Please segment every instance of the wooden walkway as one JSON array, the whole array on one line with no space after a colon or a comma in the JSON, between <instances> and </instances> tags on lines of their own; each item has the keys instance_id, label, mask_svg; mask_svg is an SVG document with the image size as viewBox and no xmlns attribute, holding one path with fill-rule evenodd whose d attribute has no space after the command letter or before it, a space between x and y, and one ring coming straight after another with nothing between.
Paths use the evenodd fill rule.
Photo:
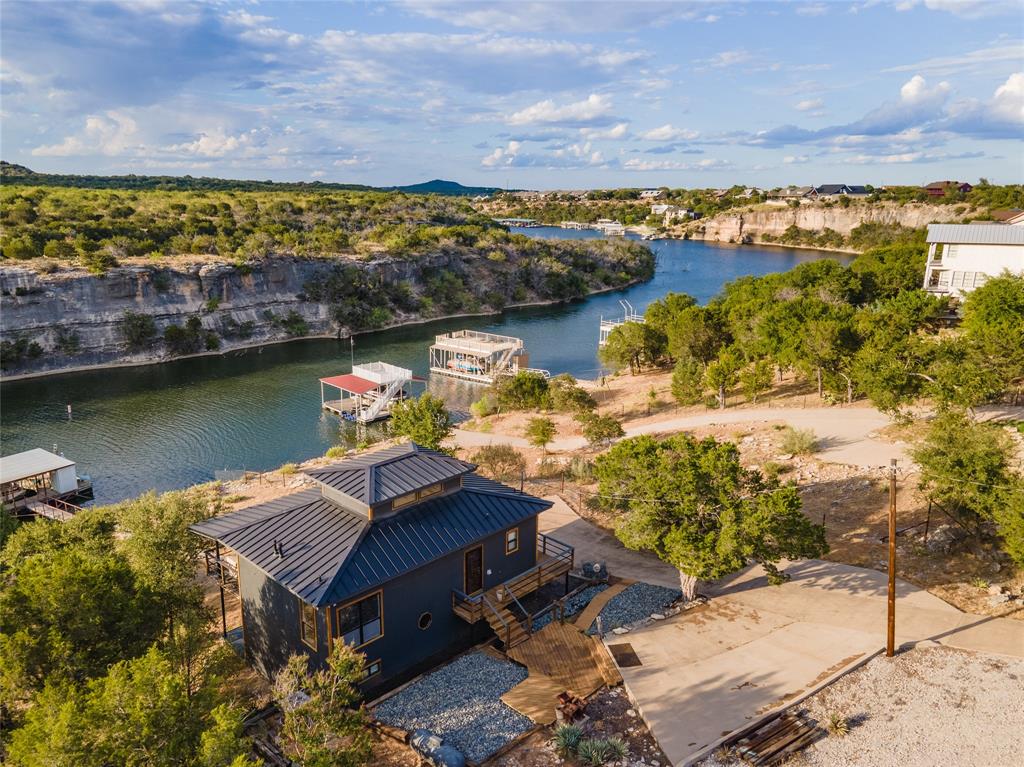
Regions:
<instances>
[{"instance_id":1,"label":"wooden walkway","mask_svg":"<svg viewBox=\"0 0 1024 767\"><path fill-rule=\"evenodd\" d=\"M610 600L635 582L627 579L620 579L606 589L598 593L574 621L575 626L581 631L585 632L590 626Z\"/></svg>"},{"instance_id":2,"label":"wooden walkway","mask_svg":"<svg viewBox=\"0 0 1024 767\"><path fill-rule=\"evenodd\" d=\"M573 624L554 621L508 652L509 658L527 667L530 676L503 696L502 701L540 725L554 722L557 694L568 690L580 698L586 698L606 685L614 685L622 682L621 677L602 642L598 639L588 636Z\"/></svg>"}]
</instances>

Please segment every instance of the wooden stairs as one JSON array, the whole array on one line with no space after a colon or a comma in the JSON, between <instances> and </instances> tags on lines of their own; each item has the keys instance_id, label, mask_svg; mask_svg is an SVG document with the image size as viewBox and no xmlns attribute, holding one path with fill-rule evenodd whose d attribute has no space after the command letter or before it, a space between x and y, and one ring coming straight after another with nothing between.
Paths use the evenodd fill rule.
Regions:
<instances>
[{"instance_id":1,"label":"wooden stairs","mask_svg":"<svg viewBox=\"0 0 1024 767\"><path fill-rule=\"evenodd\" d=\"M496 605L492 604L484 611L484 616L491 628L502 643L506 652L512 648L524 642L530 637L519 618L504 605Z\"/></svg>"}]
</instances>

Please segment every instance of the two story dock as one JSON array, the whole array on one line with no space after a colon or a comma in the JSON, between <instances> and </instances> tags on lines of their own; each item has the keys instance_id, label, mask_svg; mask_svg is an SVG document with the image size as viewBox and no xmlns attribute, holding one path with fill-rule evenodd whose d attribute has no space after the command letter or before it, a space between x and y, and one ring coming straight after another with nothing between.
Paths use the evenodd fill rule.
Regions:
<instances>
[{"instance_id":1,"label":"two story dock","mask_svg":"<svg viewBox=\"0 0 1024 767\"><path fill-rule=\"evenodd\" d=\"M411 370L380 361L353 365L351 374L320 378L322 407L346 419L360 423L368 423L388 417L392 406L410 396L409 385L424 380L414 377ZM338 390L341 394L338 399L327 400L325 387Z\"/></svg>"},{"instance_id":2,"label":"two story dock","mask_svg":"<svg viewBox=\"0 0 1024 767\"><path fill-rule=\"evenodd\" d=\"M432 372L465 380L489 384L502 375L513 375L519 371L528 369L529 358L522 340L518 338L465 329L436 336L435 343L431 346L429 367Z\"/></svg>"}]
</instances>

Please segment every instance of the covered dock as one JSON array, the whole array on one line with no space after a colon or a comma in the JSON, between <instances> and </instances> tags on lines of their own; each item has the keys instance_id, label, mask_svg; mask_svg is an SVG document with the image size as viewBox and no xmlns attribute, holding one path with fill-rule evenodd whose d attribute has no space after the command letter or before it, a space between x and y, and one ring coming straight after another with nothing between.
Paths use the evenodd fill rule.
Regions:
<instances>
[{"instance_id":1,"label":"covered dock","mask_svg":"<svg viewBox=\"0 0 1024 767\"><path fill-rule=\"evenodd\" d=\"M389 416L391 407L409 396L407 386L414 382L424 382L407 369L379 361L354 365L351 373L328 377L320 379L322 407L346 419L360 423L369 423ZM325 387L337 389L341 396L337 399L328 400Z\"/></svg>"},{"instance_id":2,"label":"covered dock","mask_svg":"<svg viewBox=\"0 0 1024 767\"><path fill-rule=\"evenodd\" d=\"M502 375L513 375L521 370L527 370L529 358L522 340L518 338L465 329L436 336L435 342L430 348L430 368L432 372L466 380L489 384Z\"/></svg>"},{"instance_id":3,"label":"covered dock","mask_svg":"<svg viewBox=\"0 0 1024 767\"><path fill-rule=\"evenodd\" d=\"M52 518L61 518L79 508L66 501L82 496L88 497L93 489L89 478L80 478L77 474L75 462L61 455L37 448L8 456L0 457L0 501L17 512L24 511Z\"/></svg>"}]
</instances>

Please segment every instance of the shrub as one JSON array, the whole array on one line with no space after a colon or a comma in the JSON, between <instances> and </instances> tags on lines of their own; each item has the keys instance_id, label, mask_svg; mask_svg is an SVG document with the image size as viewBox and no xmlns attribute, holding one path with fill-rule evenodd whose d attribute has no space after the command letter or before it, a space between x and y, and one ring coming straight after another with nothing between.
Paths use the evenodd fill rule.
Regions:
<instances>
[{"instance_id":1,"label":"shrub","mask_svg":"<svg viewBox=\"0 0 1024 767\"><path fill-rule=\"evenodd\" d=\"M16 366L26 360L38 359L44 352L41 345L24 337L18 337L14 341L4 340L0 345L0 367L6 369Z\"/></svg>"},{"instance_id":2,"label":"shrub","mask_svg":"<svg viewBox=\"0 0 1024 767\"><path fill-rule=\"evenodd\" d=\"M551 405L551 398L549 381L542 374L528 371L521 371L513 376L504 376L496 380L492 388L493 393L500 407L514 410L537 409L548 409Z\"/></svg>"},{"instance_id":3,"label":"shrub","mask_svg":"<svg viewBox=\"0 0 1024 767\"><path fill-rule=\"evenodd\" d=\"M480 466L488 476L500 481L508 482L519 478L525 469L525 459L513 446L505 444L483 446L471 456L471 461Z\"/></svg>"},{"instance_id":4,"label":"shrub","mask_svg":"<svg viewBox=\"0 0 1024 767\"><path fill-rule=\"evenodd\" d=\"M482 418L494 414L497 410L497 405L493 396L486 392L480 399L470 405L470 412L477 418Z\"/></svg>"},{"instance_id":5,"label":"shrub","mask_svg":"<svg viewBox=\"0 0 1024 767\"><path fill-rule=\"evenodd\" d=\"M678 404L685 406L696 404L701 401L703 390L703 382L704 372L700 362L692 358L683 358L677 362L673 373L671 387L672 396Z\"/></svg>"},{"instance_id":6,"label":"shrub","mask_svg":"<svg viewBox=\"0 0 1024 767\"><path fill-rule=\"evenodd\" d=\"M279 473L286 476L293 475L297 473L299 467L294 463L290 462L282 465L279 469Z\"/></svg>"},{"instance_id":7,"label":"shrub","mask_svg":"<svg viewBox=\"0 0 1024 767\"><path fill-rule=\"evenodd\" d=\"M122 336L130 350L140 350L150 346L157 334L156 323L150 315L126 311L122 317L121 326Z\"/></svg>"},{"instance_id":8,"label":"shrub","mask_svg":"<svg viewBox=\"0 0 1024 767\"><path fill-rule=\"evenodd\" d=\"M827 727L830 734L840 738L845 737L849 732L849 720L845 717L838 713L834 712L829 715Z\"/></svg>"},{"instance_id":9,"label":"shrub","mask_svg":"<svg viewBox=\"0 0 1024 767\"><path fill-rule=\"evenodd\" d=\"M590 767L599 767L611 758L612 754L612 750L607 741L598 739L583 739L579 743L576 750L577 755L582 763Z\"/></svg>"},{"instance_id":10,"label":"shrub","mask_svg":"<svg viewBox=\"0 0 1024 767\"><path fill-rule=\"evenodd\" d=\"M345 448L341 446L333 446L327 450L324 457L331 458L339 458L344 456L346 452Z\"/></svg>"},{"instance_id":11,"label":"shrub","mask_svg":"<svg viewBox=\"0 0 1024 767\"><path fill-rule=\"evenodd\" d=\"M614 736L606 740L611 754L610 759L613 761L618 761L628 758L629 750L628 744L620 737Z\"/></svg>"},{"instance_id":12,"label":"shrub","mask_svg":"<svg viewBox=\"0 0 1024 767\"><path fill-rule=\"evenodd\" d=\"M567 472L576 482L589 482L593 480L594 476L594 465L592 461L582 456L574 456L571 460L567 467Z\"/></svg>"},{"instance_id":13,"label":"shrub","mask_svg":"<svg viewBox=\"0 0 1024 767\"><path fill-rule=\"evenodd\" d=\"M556 751L564 757L570 757L575 753L582 740L583 731L580 727L573 725L563 725L556 727L554 734L554 743Z\"/></svg>"},{"instance_id":14,"label":"shrub","mask_svg":"<svg viewBox=\"0 0 1024 767\"><path fill-rule=\"evenodd\" d=\"M554 423L550 418L538 417L529 419L525 432L525 435L531 445L543 448L546 450L546 446L553 440L556 434L556 428Z\"/></svg>"},{"instance_id":15,"label":"shrub","mask_svg":"<svg viewBox=\"0 0 1024 767\"><path fill-rule=\"evenodd\" d=\"M783 436L782 447L783 451L795 455L811 454L814 450L816 446L816 437L812 429L796 429L791 427L787 427Z\"/></svg>"},{"instance_id":16,"label":"shrub","mask_svg":"<svg viewBox=\"0 0 1024 767\"><path fill-rule=\"evenodd\" d=\"M624 436L624 431L621 425L614 417L607 415L600 415L593 413L588 413L583 417L576 419L581 423L583 435L591 445L607 444L613 440Z\"/></svg>"},{"instance_id":17,"label":"shrub","mask_svg":"<svg viewBox=\"0 0 1024 767\"><path fill-rule=\"evenodd\" d=\"M589 392L580 387L572 376L568 374L562 374L553 378L549 383L550 400L553 408L559 412L578 413L585 413L595 410L597 403Z\"/></svg>"}]
</instances>

